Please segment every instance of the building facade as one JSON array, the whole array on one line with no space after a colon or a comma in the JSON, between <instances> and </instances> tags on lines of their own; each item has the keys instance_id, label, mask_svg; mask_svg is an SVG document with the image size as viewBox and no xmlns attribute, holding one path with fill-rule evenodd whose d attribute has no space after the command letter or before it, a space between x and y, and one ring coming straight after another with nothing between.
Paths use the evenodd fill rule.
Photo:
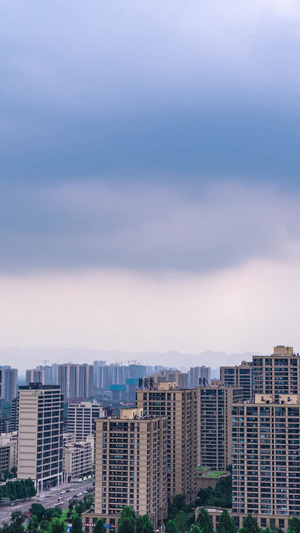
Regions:
<instances>
[{"instance_id":1,"label":"building facade","mask_svg":"<svg viewBox=\"0 0 300 533\"><path fill-rule=\"evenodd\" d=\"M283 394L300 394L300 358L299 354L293 354L293 347L276 346L272 355L268 356L253 356L253 394L272 394L277 398Z\"/></svg>"},{"instance_id":2,"label":"building facade","mask_svg":"<svg viewBox=\"0 0 300 533\"><path fill-rule=\"evenodd\" d=\"M18 436L16 431L11 433L2 433L0 436L0 481L4 480L7 472L11 472L12 467L17 467L17 460L18 440Z\"/></svg>"},{"instance_id":3,"label":"building facade","mask_svg":"<svg viewBox=\"0 0 300 533\"><path fill-rule=\"evenodd\" d=\"M68 430L70 433L74 434L75 441L84 441L88 435L90 435L94 433L96 419L104 417L105 413L102 404L95 402L82 402L78 403L70 403L68 406L68 416L67 420Z\"/></svg>"},{"instance_id":4,"label":"building facade","mask_svg":"<svg viewBox=\"0 0 300 533\"><path fill-rule=\"evenodd\" d=\"M242 389L235 387L227 387L219 382L215 382L209 387L198 387L197 390L198 399L197 403L198 407L198 461L200 465L211 468L212 470L223 471L231 464L232 456L231 413L233 403L242 401Z\"/></svg>"},{"instance_id":5,"label":"building facade","mask_svg":"<svg viewBox=\"0 0 300 533\"><path fill-rule=\"evenodd\" d=\"M190 389L178 389L175 382L161 382L157 384L157 389L148 389L147 386L152 386L148 380L144 380L144 387L136 390L137 407L143 411L147 415L167 417L168 426L167 449L168 477L168 497L171 501L179 494L185 494L187 502L194 501L196 494L197 478L196 474L197 460L197 444L198 440L197 429L197 394L196 390Z\"/></svg>"},{"instance_id":6,"label":"building facade","mask_svg":"<svg viewBox=\"0 0 300 533\"><path fill-rule=\"evenodd\" d=\"M93 388L93 375L94 369L93 365L68 363L64 364L56 364L56 383L59 385L64 396L67 401L71 399L79 398L86 399L92 397L94 393Z\"/></svg>"},{"instance_id":7,"label":"building facade","mask_svg":"<svg viewBox=\"0 0 300 533\"><path fill-rule=\"evenodd\" d=\"M211 381L211 368L203 365L202 366L196 367L191 367L188 373L189 383L189 387L192 388L198 387L201 384L205 384L203 385L209 386L209 385Z\"/></svg>"},{"instance_id":8,"label":"building facade","mask_svg":"<svg viewBox=\"0 0 300 533\"><path fill-rule=\"evenodd\" d=\"M59 386L51 385L32 384L28 386L21 386L19 389L19 406L18 410L19 414L18 445L18 479L26 479L30 477L34 482L37 489L43 491L43 488L53 486L61 483L63 476L63 423L62 419L63 411L63 398Z\"/></svg>"},{"instance_id":9,"label":"building facade","mask_svg":"<svg viewBox=\"0 0 300 533\"><path fill-rule=\"evenodd\" d=\"M75 442L64 447L63 454L63 464L64 470L66 474L66 478L68 482L81 480L85 476L93 474L93 451L92 447L91 442Z\"/></svg>"},{"instance_id":10,"label":"building facade","mask_svg":"<svg viewBox=\"0 0 300 533\"><path fill-rule=\"evenodd\" d=\"M167 422L166 417L144 416L142 409L121 409L120 417L96 419L95 505L94 511L83 514L83 521L86 532L91 532L95 522L101 517L110 528L116 526L122 510L125 505L129 505L140 515L148 514L155 528L166 518L167 508L167 464L166 460L167 428Z\"/></svg>"},{"instance_id":11,"label":"building facade","mask_svg":"<svg viewBox=\"0 0 300 533\"><path fill-rule=\"evenodd\" d=\"M252 400L253 396L253 387L252 376L253 362L243 361L240 365L230 366L224 366L220 367L220 379L222 383L227 386L234 387L241 387L243 391L243 400L246 401Z\"/></svg>"},{"instance_id":12,"label":"building facade","mask_svg":"<svg viewBox=\"0 0 300 533\"><path fill-rule=\"evenodd\" d=\"M18 369L14 369L9 366L2 366L1 368L2 372L1 399L11 402L14 398L18 397L17 396Z\"/></svg>"},{"instance_id":13,"label":"building facade","mask_svg":"<svg viewBox=\"0 0 300 533\"><path fill-rule=\"evenodd\" d=\"M26 373L25 377L26 381L26 385L28 385L31 383L36 383L38 382L44 385L45 383L45 370L39 369L29 369L25 371L27 372Z\"/></svg>"},{"instance_id":14,"label":"building facade","mask_svg":"<svg viewBox=\"0 0 300 533\"><path fill-rule=\"evenodd\" d=\"M300 516L300 410L299 397L295 395L280 395L277 400L274 395L256 394L254 404L237 404L233 406L232 431L233 450L232 471L232 496L233 500L232 507L233 514L242 518L251 512L258 521L260 527L270 527L272 531L277 527L287 531L289 518L293 516Z\"/></svg>"}]
</instances>

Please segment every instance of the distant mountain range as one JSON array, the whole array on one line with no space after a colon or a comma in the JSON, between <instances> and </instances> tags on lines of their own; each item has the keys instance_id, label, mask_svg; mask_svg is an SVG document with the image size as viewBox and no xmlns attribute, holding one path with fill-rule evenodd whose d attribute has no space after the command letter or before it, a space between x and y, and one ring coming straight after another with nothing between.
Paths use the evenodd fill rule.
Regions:
<instances>
[{"instance_id":1,"label":"distant mountain range","mask_svg":"<svg viewBox=\"0 0 300 533\"><path fill-rule=\"evenodd\" d=\"M10 365L19 369L22 374L26 368L30 368L47 363L48 364L69 362L84 363L91 363L95 360L104 360L112 363L117 362L126 364L134 362L149 365L160 365L174 367L185 370L192 366L199 366L204 365L213 368L217 368L223 365L234 365L238 364L243 360L250 361L254 353L259 354L259 352L249 352L228 354L224 352L205 351L197 354L193 353L184 353L174 350L165 352L147 351L132 352L117 350L103 350L83 348L62 348L58 347L48 348L32 348L2 347L0 350L0 365Z\"/></svg>"}]
</instances>

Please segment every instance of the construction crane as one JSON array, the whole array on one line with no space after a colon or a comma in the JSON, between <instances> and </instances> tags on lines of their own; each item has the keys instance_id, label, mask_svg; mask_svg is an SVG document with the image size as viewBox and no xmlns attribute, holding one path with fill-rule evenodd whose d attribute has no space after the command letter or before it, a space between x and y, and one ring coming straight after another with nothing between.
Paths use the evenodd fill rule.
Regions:
<instances>
[{"instance_id":1,"label":"construction crane","mask_svg":"<svg viewBox=\"0 0 300 533\"><path fill-rule=\"evenodd\" d=\"M50 360L36 360L34 361L39 361L39 362L43 361L44 362L44 366L46 367L48 362L50 362Z\"/></svg>"}]
</instances>

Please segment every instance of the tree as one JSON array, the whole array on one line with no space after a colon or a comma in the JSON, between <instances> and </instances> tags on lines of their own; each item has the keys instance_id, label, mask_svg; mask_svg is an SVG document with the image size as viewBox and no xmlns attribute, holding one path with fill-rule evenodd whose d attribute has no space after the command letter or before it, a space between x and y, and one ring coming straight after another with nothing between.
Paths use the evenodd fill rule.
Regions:
<instances>
[{"instance_id":1,"label":"tree","mask_svg":"<svg viewBox=\"0 0 300 533\"><path fill-rule=\"evenodd\" d=\"M245 529L245 533L260 533L260 529L259 528L256 520L252 515L251 513L248 513L247 517L244 519L243 524L243 528Z\"/></svg>"},{"instance_id":2,"label":"tree","mask_svg":"<svg viewBox=\"0 0 300 533\"><path fill-rule=\"evenodd\" d=\"M219 524L217 529L219 533L235 533L236 531L236 527L234 521L230 516L227 510L228 509L224 509L220 517Z\"/></svg>"},{"instance_id":3,"label":"tree","mask_svg":"<svg viewBox=\"0 0 300 533\"><path fill-rule=\"evenodd\" d=\"M200 528L197 525L193 524L190 529L189 532L190 533L202 533Z\"/></svg>"},{"instance_id":4,"label":"tree","mask_svg":"<svg viewBox=\"0 0 300 533\"><path fill-rule=\"evenodd\" d=\"M134 509L132 507L125 505L122 510L121 513L121 519L128 518L133 520L134 522L136 517Z\"/></svg>"},{"instance_id":5,"label":"tree","mask_svg":"<svg viewBox=\"0 0 300 533\"><path fill-rule=\"evenodd\" d=\"M71 533L82 533L82 521L81 516L80 516L76 514L75 515L73 519L72 524Z\"/></svg>"},{"instance_id":6,"label":"tree","mask_svg":"<svg viewBox=\"0 0 300 533\"><path fill-rule=\"evenodd\" d=\"M118 522L118 533L134 533L135 529L135 520L132 519L132 516L131 518L125 517L126 518L121 518Z\"/></svg>"},{"instance_id":7,"label":"tree","mask_svg":"<svg viewBox=\"0 0 300 533\"><path fill-rule=\"evenodd\" d=\"M86 509L84 510L88 510L92 507L93 503L93 495L91 494L86 494L88 495L85 495L83 500L84 500L85 507Z\"/></svg>"},{"instance_id":8,"label":"tree","mask_svg":"<svg viewBox=\"0 0 300 533\"><path fill-rule=\"evenodd\" d=\"M186 497L184 494L179 494L175 496L174 503L175 506L179 511L185 507L185 503Z\"/></svg>"},{"instance_id":9,"label":"tree","mask_svg":"<svg viewBox=\"0 0 300 533\"><path fill-rule=\"evenodd\" d=\"M37 533L37 532L39 528L39 523L37 518L34 514L30 519L27 530L30 533Z\"/></svg>"},{"instance_id":10,"label":"tree","mask_svg":"<svg viewBox=\"0 0 300 533\"><path fill-rule=\"evenodd\" d=\"M290 522L289 527L289 533L300 533L300 519L297 517L293 517Z\"/></svg>"},{"instance_id":11,"label":"tree","mask_svg":"<svg viewBox=\"0 0 300 533\"><path fill-rule=\"evenodd\" d=\"M93 533L105 533L104 520L102 519L98 519L93 530Z\"/></svg>"},{"instance_id":12,"label":"tree","mask_svg":"<svg viewBox=\"0 0 300 533\"><path fill-rule=\"evenodd\" d=\"M153 533L154 528L153 527L153 526L150 520L149 519L145 521L142 529L142 533Z\"/></svg>"},{"instance_id":13,"label":"tree","mask_svg":"<svg viewBox=\"0 0 300 533\"><path fill-rule=\"evenodd\" d=\"M40 522L43 518L45 516L45 512L46 510L44 506L38 503L33 503L30 508L29 511L32 515L36 516L38 522Z\"/></svg>"},{"instance_id":14,"label":"tree","mask_svg":"<svg viewBox=\"0 0 300 533\"><path fill-rule=\"evenodd\" d=\"M171 519L172 520L168 520L165 530L165 533L178 533L179 531L175 521Z\"/></svg>"},{"instance_id":15,"label":"tree","mask_svg":"<svg viewBox=\"0 0 300 533\"><path fill-rule=\"evenodd\" d=\"M55 508L50 508L46 509L44 515L44 519L50 522L51 522L54 517L58 518L62 515L62 511L61 508L57 507Z\"/></svg>"},{"instance_id":16,"label":"tree","mask_svg":"<svg viewBox=\"0 0 300 533\"><path fill-rule=\"evenodd\" d=\"M10 524L8 529L9 533L24 533L24 529L23 524L25 520L25 518L22 512L20 511L14 511L11 515L11 517Z\"/></svg>"},{"instance_id":17,"label":"tree","mask_svg":"<svg viewBox=\"0 0 300 533\"><path fill-rule=\"evenodd\" d=\"M59 518L57 517L53 517L50 524L50 528L49 529L50 533L64 533L65 529L65 525L63 521Z\"/></svg>"},{"instance_id":18,"label":"tree","mask_svg":"<svg viewBox=\"0 0 300 533\"><path fill-rule=\"evenodd\" d=\"M186 513L182 510L180 510L177 515L175 519L175 522L178 529L181 533L184 533L188 528L188 517Z\"/></svg>"},{"instance_id":19,"label":"tree","mask_svg":"<svg viewBox=\"0 0 300 533\"><path fill-rule=\"evenodd\" d=\"M199 512L196 523L199 526L203 533L213 533L213 523L211 518L207 511L204 507L202 507Z\"/></svg>"}]
</instances>

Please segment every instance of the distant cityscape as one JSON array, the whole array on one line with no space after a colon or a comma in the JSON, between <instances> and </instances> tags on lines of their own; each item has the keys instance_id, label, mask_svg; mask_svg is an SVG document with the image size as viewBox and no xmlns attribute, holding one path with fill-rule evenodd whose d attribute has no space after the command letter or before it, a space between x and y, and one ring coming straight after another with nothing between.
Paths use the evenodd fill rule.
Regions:
<instances>
[{"instance_id":1,"label":"distant cityscape","mask_svg":"<svg viewBox=\"0 0 300 533\"><path fill-rule=\"evenodd\" d=\"M265 356L257 355L234 366L222 366L216 379L209 366L191 367L186 373L175 368L142 365L133 361L126 364L97 361L92 364L64 363L46 364L25 370L25 384L18 384L18 370L4 364L0 369L1 410L0 461L0 479L4 485L12 480L32 480L40 500L44 502L45 494L55 488L95 477L94 506L81 514L85 533L92 533L97 521L101 519L107 528L116 528L127 505L138 515L147 515L154 529L163 529L170 520L170 508L181 496L192 511L195 520L201 523L202 507L206 507L213 528L217 529L223 512L218 506L206 505L205 496L207 490L217 490L218 484L230 481L228 511L234 525L240 529L249 513L255 518L258 527L287 531L292 517L300 517L300 356L290 347L276 346L272 354ZM5 498L3 505L9 505Z\"/></svg>"}]
</instances>

